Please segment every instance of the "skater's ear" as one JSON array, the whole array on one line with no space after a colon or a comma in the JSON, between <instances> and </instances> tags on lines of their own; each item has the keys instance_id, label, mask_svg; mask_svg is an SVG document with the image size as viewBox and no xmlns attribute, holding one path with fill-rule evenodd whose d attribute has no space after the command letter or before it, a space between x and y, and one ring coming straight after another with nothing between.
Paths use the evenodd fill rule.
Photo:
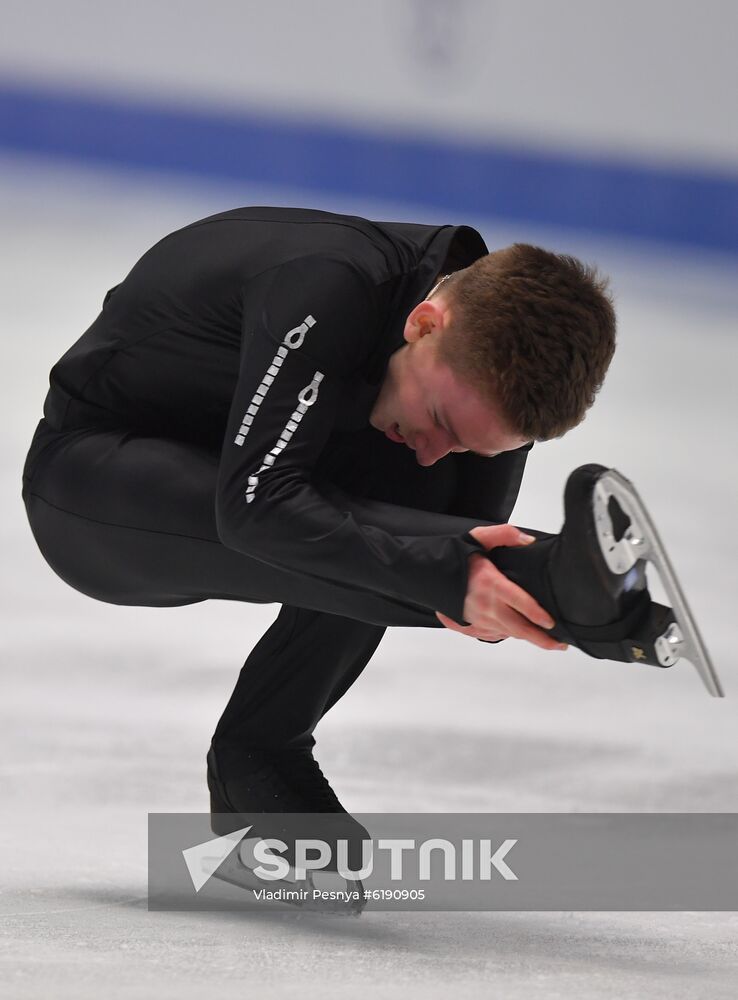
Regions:
<instances>
[{"instance_id":1,"label":"skater's ear","mask_svg":"<svg viewBox=\"0 0 738 1000\"><path fill-rule=\"evenodd\" d=\"M431 301L426 299L417 304L407 317L404 332L405 340L411 343L419 341L424 335L443 329L447 322L446 316L447 310L440 299Z\"/></svg>"}]
</instances>

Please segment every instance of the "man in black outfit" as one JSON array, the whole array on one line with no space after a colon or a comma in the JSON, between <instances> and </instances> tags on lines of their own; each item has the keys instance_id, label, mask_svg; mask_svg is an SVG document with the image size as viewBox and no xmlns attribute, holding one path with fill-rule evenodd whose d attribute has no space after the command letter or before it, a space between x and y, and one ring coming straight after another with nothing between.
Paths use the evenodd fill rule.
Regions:
<instances>
[{"instance_id":1,"label":"man in black outfit","mask_svg":"<svg viewBox=\"0 0 738 1000\"><path fill-rule=\"evenodd\" d=\"M282 604L280 614L249 655L213 738L208 760L213 812L342 810L312 755L314 726L363 671L388 626L448 627L486 642L514 636L551 650L573 642L593 655L618 657L613 647L579 641L577 628L620 623L610 638L621 640L649 602L642 571L608 589L573 536L526 535L508 522L532 443L560 436L582 419L603 380L615 346L615 318L603 281L578 261L522 244L489 254L479 234L469 227L382 223L313 210L247 207L190 224L159 241L106 296L98 319L52 368L49 390L23 471L23 496L33 534L46 561L67 584L98 600L120 605L177 606L213 599ZM566 506L588 500L599 466L579 470Z\"/></svg>"}]
</instances>

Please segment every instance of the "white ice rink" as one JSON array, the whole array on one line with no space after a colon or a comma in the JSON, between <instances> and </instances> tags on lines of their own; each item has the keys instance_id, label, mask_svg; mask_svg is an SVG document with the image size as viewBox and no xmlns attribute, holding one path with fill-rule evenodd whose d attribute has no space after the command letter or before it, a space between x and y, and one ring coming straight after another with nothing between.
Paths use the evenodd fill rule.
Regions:
<instances>
[{"instance_id":1,"label":"white ice rink","mask_svg":"<svg viewBox=\"0 0 738 1000\"><path fill-rule=\"evenodd\" d=\"M303 193L186 185L181 181L55 169L8 157L1 162L2 285L2 609L1 787L0 996L11 998L317 997L460 998L732 998L738 995L738 915L721 913L364 913L359 920L283 915L148 913L146 903L146 813L206 811L205 756L212 730L244 660L279 608L214 601L178 609L121 608L96 602L68 588L46 565L31 536L21 498L21 467L45 397L49 369L97 315L103 295L161 235L200 217L241 204L298 204L415 221L469 222L481 229L491 247L522 238L595 260L611 275L619 314L619 348L605 387L586 422L563 440L533 449L513 521L553 531L560 526L562 488L569 470L589 460L615 466L638 485L663 534L724 683L726 699L711 699L688 662L666 670L590 660L576 651L549 654L513 640L493 648L441 630L390 629L365 673L318 729L316 757L350 811L738 812L738 665L736 661L737 361L738 284L734 267L703 254L595 243L577 235L498 227L482 219L448 218L404 206L332 201Z\"/></svg>"}]
</instances>

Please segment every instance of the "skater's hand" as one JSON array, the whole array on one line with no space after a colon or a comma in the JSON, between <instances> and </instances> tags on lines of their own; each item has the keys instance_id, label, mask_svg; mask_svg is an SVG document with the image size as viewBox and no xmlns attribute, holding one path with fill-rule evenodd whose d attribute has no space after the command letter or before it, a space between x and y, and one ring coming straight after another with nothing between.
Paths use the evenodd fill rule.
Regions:
<instances>
[{"instance_id":1,"label":"skater's hand","mask_svg":"<svg viewBox=\"0 0 738 1000\"><path fill-rule=\"evenodd\" d=\"M532 596L510 580L481 554L470 555L467 593L463 611L464 620L471 624L463 627L437 610L436 615L445 627L471 637L492 640L508 637L523 639L547 650L560 650L568 647L547 635L544 629L554 627L554 621ZM488 549L500 546L514 546L528 544L536 539L522 533L513 524L479 526L469 533Z\"/></svg>"}]
</instances>

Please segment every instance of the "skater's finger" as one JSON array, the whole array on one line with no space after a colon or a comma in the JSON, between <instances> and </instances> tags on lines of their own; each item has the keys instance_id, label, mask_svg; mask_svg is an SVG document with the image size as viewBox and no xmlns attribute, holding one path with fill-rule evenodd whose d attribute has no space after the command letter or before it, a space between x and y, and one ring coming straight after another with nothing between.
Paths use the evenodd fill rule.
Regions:
<instances>
[{"instance_id":1,"label":"skater's finger","mask_svg":"<svg viewBox=\"0 0 738 1000\"><path fill-rule=\"evenodd\" d=\"M480 628L473 625L463 626L439 612L435 612L436 616L446 628L469 637L495 641L501 638L518 638L532 643L545 650L564 650L569 647L554 640L544 632L532 625L524 618L509 608L506 614L507 627L502 630Z\"/></svg>"},{"instance_id":2,"label":"skater's finger","mask_svg":"<svg viewBox=\"0 0 738 1000\"><path fill-rule=\"evenodd\" d=\"M510 607L504 615L500 614L500 621L511 637L527 641L545 650L564 650L568 647L554 639L544 631L532 624L524 617Z\"/></svg>"},{"instance_id":3,"label":"skater's finger","mask_svg":"<svg viewBox=\"0 0 738 1000\"><path fill-rule=\"evenodd\" d=\"M468 532L487 549L498 547L508 547L529 544L536 540L534 536L526 534L512 524L505 523L498 525L479 526Z\"/></svg>"},{"instance_id":4,"label":"skater's finger","mask_svg":"<svg viewBox=\"0 0 738 1000\"><path fill-rule=\"evenodd\" d=\"M438 611L435 611L436 616L443 625L450 630L458 632L467 635L473 635L475 630L473 626L462 626L450 618Z\"/></svg>"},{"instance_id":5,"label":"skater's finger","mask_svg":"<svg viewBox=\"0 0 738 1000\"><path fill-rule=\"evenodd\" d=\"M453 620L444 615L441 612L435 611L436 616L443 625L450 630L455 631L473 638L479 638L491 641L496 641L509 637L508 633L504 633L498 629L487 629L475 627L474 625L462 626Z\"/></svg>"}]
</instances>

